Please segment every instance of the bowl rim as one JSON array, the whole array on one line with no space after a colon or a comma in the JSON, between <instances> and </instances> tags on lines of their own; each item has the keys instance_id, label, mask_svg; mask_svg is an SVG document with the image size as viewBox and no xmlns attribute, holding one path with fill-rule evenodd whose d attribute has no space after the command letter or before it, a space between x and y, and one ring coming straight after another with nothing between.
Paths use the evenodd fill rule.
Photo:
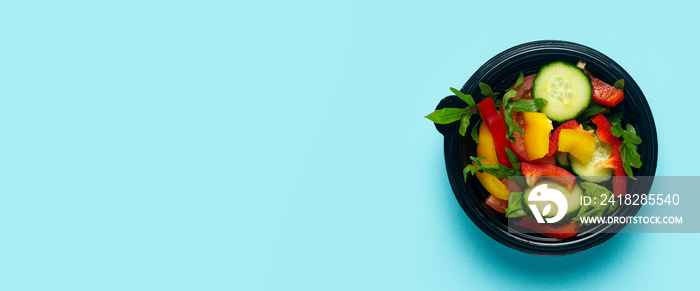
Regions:
<instances>
[{"instance_id":1,"label":"bowl rim","mask_svg":"<svg viewBox=\"0 0 700 291\"><path fill-rule=\"evenodd\" d=\"M436 128L444 135L444 149L446 166L449 180L455 196L464 211L477 227L492 238L502 244L519 251L531 254L546 256L557 256L577 253L591 248L600 244L609 239L622 229L625 225L610 225L608 231L603 233L590 233L569 239L546 239L524 234L519 234L503 231L503 225L497 225L490 213L484 212L482 203L472 199L468 199L463 190L476 191L465 186L461 174L456 176L456 172L462 173L463 163L462 149L460 144L463 139L457 132L458 123L444 125L436 124ZM618 76L625 80L625 102L632 102L636 109L635 113L641 113L648 124L649 131L651 135L647 140L651 148L651 163L643 166L645 170L644 176L654 176L658 157L658 146L657 135L654 118L645 96L633 78L617 63L602 53L592 48L572 42L556 40L540 40L525 43L511 47L494 56L486 62L469 78L460 91L466 94L473 92L480 82L503 66L507 66L512 62L529 54L543 54L556 52L573 54L578 55L588 62L592 61L606 66ZM465 103L452 94L442 99L436 109L448 107L464 107ZM637 213L642 206L628 208L626 213L633 215ZM640 185L642 189L650 190L653 179L649 179L648 185ZM468 138L467 143L472 140Z\"/></svg>"}]
</instances>

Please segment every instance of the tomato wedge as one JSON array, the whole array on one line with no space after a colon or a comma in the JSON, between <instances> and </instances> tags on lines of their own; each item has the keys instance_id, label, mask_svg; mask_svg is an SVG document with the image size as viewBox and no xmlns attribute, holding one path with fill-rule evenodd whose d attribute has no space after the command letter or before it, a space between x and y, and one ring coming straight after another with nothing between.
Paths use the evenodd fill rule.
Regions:
<instances>
[{"instance_id":1,"label":"tomato wedge","mask_svg":"<svg viewBox=\"0 0 700 291\"><path fill-rule=\"evenodd\" d=\"M490 195L486 199L485 203L490 206L490 207L496 211L501 213L505 213L505 208L507 208L508 202L507 200L503 200L495 197L496 196Z\"/></svg>"},{"instance_id":2,"label":"tomato wedge","mask_svg":"<svg viewBox=\"0 0 700 291\"><path fill-rule=\"evenodd\" d=\"M515 89L517 94L516 95L513 99L532 99L532 89L534 81L536 74L530 74L532 75L525 76L523 82L519 87ZM511 88L515 86L515 82L511 87Z\"/></svg>"},{"instance_id":3,"label":"tomato wedge","mask_svg":"<svg viewBox=\"0 0 700 291\"><path fill-rule=\"evenodd\" d=\"M567 224L563 225L541 224L531 218L526 216L516 223L516 225L522 227L530 229L545 236L553 238L558 238L563 239L572 237L579 233L578 223L574 222L573 221Z\"/></svg>"}]
</instances>

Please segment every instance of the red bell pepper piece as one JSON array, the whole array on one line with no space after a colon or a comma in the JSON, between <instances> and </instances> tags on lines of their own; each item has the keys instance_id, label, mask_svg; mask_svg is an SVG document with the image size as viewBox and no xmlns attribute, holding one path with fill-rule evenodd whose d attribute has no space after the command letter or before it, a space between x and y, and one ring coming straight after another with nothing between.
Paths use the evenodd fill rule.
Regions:
<instances>
[{"instance_id":1,"label":"red bell pepper piece","mask_svg":"<svg viewBox=\"0 0 700 291\"><path fill-rule=\"evenodd\" d=\"M497 156L500 164L505 166L512 167L505 150L507 144L505 123L504 122L499 115L492 98L486 98L477 105L481 116L492 135Z\"/></svg>"},{"instance_id":2,"label":"red bell pepper piece","mask_svg":"<svg viewBox=\"0 0 700 291\"><path fill-rule=\"evenodd\" d=\"M501 213L505 213L505 208L507 208L508 202L507 200L503 200L495 197L496 196L490 195L486 199L485 203L490 206L490 207L496 211Z\"/></svg>"},{"instance_id":3,"label":"red bell pepper piece","mask_svg":"<svg viewBox=\"0 0 700 291\"><path fill-rule=\"evenodd\" d=\"M529 217L525 216L515 224L518 226L530 229L539 233L545 236L555 238L560 238L562 239L572 237L579 233L579 228L577 223L573 222L563 225L542 224Z\"/></svg>"},{"instance_id":4,"label":"red bell pepper piece","mask_svg":"<svg viewBox=\"0 0 700 291\"><path fill-rule=\"evenodd\" d=\"M523 175L526 179L526 181L529 186L533 186L541 177L549 177L554 180L564 185L571 191L574 189L576 180L575 176L564 169L555 165L549 164L533 164L525 162L521 162L521 171Z\"/></svg>"},{"instance_id":5,"label":"red bell pepper piece","mask_svg":"<svg viewBox=\"0 0 700 291\"><path fill-rule=\"evenodd\" d=\"M613 107L624 99L624 91L608 84L599 79L594 77L589 74L593 88L592 101L605 106Z\"/></svg>"},{"instance_id":6,"label":"red bell pepper piece","mask_svg":"<svg viewBox=\"0 0 700 291\"><path fill-rule=\"evenodd\" d=\"M549 151L548 156L553 156L558 150L558 148L559 136L562 129L575 129L579 127L579 123L574 119L567 121L563 123L558 127L555 130L551 135L550 138Z\"/></svg>"},{"instance_id":7,"label":"red bell pepper piece","mask_svg":"<svg viewBox=\"0 0 700 291\"><path fill-rule=\"evenodd\" d=\"M593 123L595 123L597 127L596 133L599 139L603 142L609 143L611 145L612 153L609 159L601 163L601 166L612 169L614 174L613 181L613 191L616 196L625 195L627 188L627 175L623 167L622 158L620 150L621 142L618 138L614 136L610 130L611 126L609 122L601 113L592 118Z\"/></svg>"}]
</instances>

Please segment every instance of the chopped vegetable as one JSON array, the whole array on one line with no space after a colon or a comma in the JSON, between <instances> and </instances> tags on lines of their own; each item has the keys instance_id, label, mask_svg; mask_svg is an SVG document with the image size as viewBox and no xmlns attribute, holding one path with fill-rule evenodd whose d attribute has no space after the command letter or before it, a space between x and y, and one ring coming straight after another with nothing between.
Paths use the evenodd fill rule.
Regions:
<instances>
[{"instance_id":1,"label":"chopped vegetable","mask_svg":"<svg viewBox=\"0 0 700 291\"><path fill-rule=\"evenodd\" d=\"M571 169L574 174L589 182L601 183L609 180L613 176L613 172L611 169L600 166L600 163L608 159L612 153L610 144L600 141L597 137L596 140L595 149L589 160L582 162L575 158L571 158Z\"/></svg>"},{"instance_id":2,"label":"chopped vegetable","mask_svg":"<svg viewBox=\"0 0 700 291\"><path fill-rule=\"evenodd\" d=\"M566 186L570 190L568 191L573 191L576 181L576 177L564 169L555 165L547 164L532 164L524 162L521 165L521 171L526 180L528 186L532 186L542 177L548 177Z\"/></svg>"},{"instance_id":3,"label":"chopped vegetable","mask_svg":"<svg viewBox=\"0 0 700 291\"><path fill-rule=\"evenodd\" d=\"M516 225L522 227L530 229L543 235L549 237L562 239L572 237L578 234L579 230L578 223L574 222L573 221L569 223L564 225L546 224L541 224L532 218L526 216L519 220Z\"/></svg>"},{"instance_id":4,"label":"chopped vegetable","mask_svg":"<svg viewBox=\"0 0 700 291\"><path fill-rule=\"evenodd\" d=\"M532 99L532 92L533 82L536 76L536 74L530 74L532 75L525 76L521 85L517 87L515 83L510 87L516 90L516 96L511 99Z\"/></svg>"},{"instance_id":5,"label":"chopped vegetable","mask_svg":"<svg viewBox=\"0 0 700 291\"><path fill-rule=\"evenodd\" d=\"M608 84L597 78L591 76L591 82L593 89L592 101L599 104L611 107L615 106L624 99L624 95L623 90L617 88Z\"/></svg>"},{"instance_id":6,"label":"chopped vegetable","mask_svg":"<svg viewBox=\"0 0 700 291\"><path fill-rule=\"evenodd\" d=\"M589 203L582 205L577 214L572 220L575 221L581 221L581 217L598 217L606 215L617 209L617 203L602 203L605 199L609 198L612 192L606 188L598 184L590 182L582 182L580 184L584 192L584 196L590 197L591 201L596 201L596 203ZM584 226L589 224L584 224L581 222Z\"/></svg>"},{"instance_id":7,"label":"chopped vegetable","mask_svg":"<svg viewBox=\"0 0 700 291\"><path fill-rule=\"evenodd\" d=\"M553 129L552 123L545 114L537 112L521 112L524 121L525 127L523 138L527 155L530 160L533 160L541 158L548 154L549 150L549 137L550 133Z\"/></svg>"},{"instance_id":8,"label":"chopped vegetable","mask_svg":"<svg viewBox=\"0 0 700 291\"><path fill-rule=\"evenodd\" d=\"M612 154L607 160L601 163L602 166L613 170L614 177L613 178L613 191L617 197L626 194L627 183L626 179L627 175L623 167L620 149L621 143L619 139L613 135L610 129L611 127L609 122L603 115L599 114L592 118L592 122L597 126L596 134L601 141L611 145Z\"/></svg>"},{"instance_id":9,"label":"chopped vegetable","mask_svg":"<svg viewBox=\"0 0 700 291\"><path fill-rule=\"evenodd\" d=\"M581 69L573 65L563 61L557 61L544 66L540 70L535 79L533 85L533 97L545 99L549 104L540 111L553 121L562 122L578 117L588 106L591 100L592 89L589 76Z\"/></svg>"},{"instance_id":10,"label":"chopped vegetable","mask_svg":"<svg viewBox=\"0 0 700 291\"><path fill-rule=\"evenodd\" d=\"M509 196L508 204L508 208L505 209L507 218L512 218L521 217L527 215L523 207L523 191L518 192L511 192Z\"/></svg>"},{"instance_id":11,"label":"chopped vegetable","mask_svg":"<svg viewBox=\"0 0 700 291\"><path fill-rule=\"evenodd\" d=\"M488 164L497 165L498 161L493 139L493 138L486 125L483 122L479 127L479 137L480 141L477 145L476 151L478 156L485 158L480 162ZM500 181L501 180L490 174L477 172L475 174L477 178L488 192L493 196L500 199L507 200L508 198L508 188ZM474 162L475 167L479 166Z\"/></svg>"},{"instance_id":12,"label":"chopped vegetable","mask_svg":"<svg viewBox=\"0 0 700 291\"><path fill-rule=\"evenodd\" d=\"M555 154L558 150L558 146L560 133L562 129L574 129L579 128L579 124L576 120L572 119L563 123L554 131L550 137L550 141L549 150L548 156L551 156Z\"/></svg>"},{"instance_id":13,"label":"chopped vegetable","mask_svg":"<svg viewBox=\"0 0 700 291\"><path fill-rule=\"evenodd\" d=\"M489 195L486 200L485 203L490 206L490 207L496 211L501 213L505 213L505 210L508 205L508 201L497 198L493 195Z\"/></svg>"},{"instance_id":14,"label":"chopped vegetable","mask_svg":"<svg viewBox=\"0 0 700 291\"><path fill-rule=\"evenodd\" d=\"M477 171L475 174L477 178L481 183L484 188L492 195L499 199L506 200L508 199L508 189L501 181L501 180L487 173L481 173Z\"/></svg>"},{"instance_id":15,"label":"chopped vegetable","mask_svg":"<svg viewBox=\"0 0 700 291\"><path fill-rule=\"evenodd\" d=\"M476 152L478 157L482 157L486 158L480 162L496 165L498 164L498 160L495 147L493 138L486 124L481 123L478 130L479 132L479 138L480 142L476 145Z\"/></svg>"},{"instance_id":16,"label":"chopped vegetable","mask_svg":"<svg viewBox=\"0 0 700 291\"><path fill-rule=\"evenodd\" d=\"M506 133L505 126L498 114L492 98L486 98L477 105L482 119L488 128L493 137L495 148L498 158L500 164L510 167L511 165L505 152L506 144Z\"/></svg>"},{"instance_id":17,"label":"chopped vegetable","mask_svg":"<svg viewBox=\"0 0 700 291\"><path fill-rule=\"evenodd\" d=\"M558 147L558 151L570 153L573 157L584 163L589 160L595 149L596 138L594 137L592 133L579 129L562 129L559 136Z\"/></svg>"}]
</instances>

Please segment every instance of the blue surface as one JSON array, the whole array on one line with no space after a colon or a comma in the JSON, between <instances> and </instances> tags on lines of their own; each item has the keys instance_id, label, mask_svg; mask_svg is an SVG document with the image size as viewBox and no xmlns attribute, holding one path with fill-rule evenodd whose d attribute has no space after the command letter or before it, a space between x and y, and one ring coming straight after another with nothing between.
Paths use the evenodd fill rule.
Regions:
<instances>
[{"instance_id":1,"label":"blue surface","mask_svg":"<svg viewBox=\"0 0 700 291\"><path fill-rule=\"evenodd\" d=\"M696 263L700 258L698 234L622 234L587 252L564 257L548 258L523 254L496 243L474 226L456 202L445 174L441 137L424 117L452 87L460 87L481 64L504 49L531 40L560 39L581 43L601 51L621 64L639 83L654 112L659 138L658 175L699 175L696 149L697 98L689 85L698 83L696 64L700 63L697 4L636 5L589 1L581 7L566 3L513 2L500 4L453 2L256 2L164 1L60 2L34 3L17 1L0 6L2 40L0 70L2 149L0 195L0 290L237 290L260 289L293 290L426 290L500 288L597 288L654 289L696 285Z\"/></svg>"}]
</instances>

